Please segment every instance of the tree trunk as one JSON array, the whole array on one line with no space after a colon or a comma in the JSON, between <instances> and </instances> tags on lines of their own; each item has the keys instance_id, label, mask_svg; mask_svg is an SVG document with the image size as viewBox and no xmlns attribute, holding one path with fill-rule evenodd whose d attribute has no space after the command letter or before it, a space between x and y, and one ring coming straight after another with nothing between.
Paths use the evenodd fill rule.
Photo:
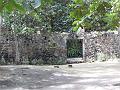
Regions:
<instances>
[{"instance_id":1,"label":"tree trunk","mask_svg":"<svg viewBox=\"0 0 120 90\"><path fill-rule=\"evenodd\" d=\"M0 15L0 42L1 40L1 31L2 21L2 17Z\"/></svg>"},{"instance_id":2,"label":"tree trunk","mask_svg":"<svg viewBox=\"0 0 120 90\"><path fill-rule=\"evenodd\" d=\"M119 40L118 38L119 42L118 40L119 44L119 48L118 46L119 50L119 59L120 57L120 26L118 29Z\"/></svg>"},{"instance_id":3,"label":"tree trunk","mask_svg":"<svg viewBox=\"0 0 120 90\"><path fill-rule=\"evenodd\" d=\"M19 44L16 33L14 32L12 33L14 33L15 45L15 55L16 53L15 58L15 64L19 64L20 60L20 59L19 46Z\"/></svg>"}]
</instances>

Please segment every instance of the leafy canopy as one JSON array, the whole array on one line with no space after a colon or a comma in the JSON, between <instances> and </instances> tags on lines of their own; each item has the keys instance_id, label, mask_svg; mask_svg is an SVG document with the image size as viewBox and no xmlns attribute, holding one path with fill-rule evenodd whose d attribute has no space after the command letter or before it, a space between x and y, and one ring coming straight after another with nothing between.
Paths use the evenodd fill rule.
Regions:
<instances>
[{"instance_id":1,"label":"leafy canopy","mask_svg":"<svg viewBox=\"0 0 120 90\"><path fill-rule=\"evenodd\" d=\"M46 2L50 2L49 3L53 1L51 0L0 0L0 11L1 13L4 9L5 10L9 12L13 12L11 11L17 10L21 12L31 11L29 10L33 9L37 8L46 4Z\"/></svg>"},{"instance_id":2,"label":"leafy canopy","mask_svg":"<svg viewBox=\"0 0 120 90\"><path fill-rule=\"evenodd\" d=\"M120 19L120 0L73 0L73 3L69 6L73 9L72 10L70 14L71 17L75 19L73 23L74 27L73 29L74 31L78 30L79 27L81 27L85 29L86 30L106 30L113 29L111 30L118 28L120 24L119 25Z\"/></svg>"},{"instance_id":3,"label":"leafy canopy","mask_svg":"<svg viewBox=\"0 0 120 90\"><path fill-rule=\"evenodd\" d=\"M25 33L30 31L34 31L38 30L39 27L39 30L43 30L53 32L55 31L60 32L68 31L72 28L71 27L73 20L70 18L69 17L70 10L68 6L67 5L69 2L66 0L66 2L62 2L65 0L53 0L53 2L50 0L51 1L45 0L43 0L42 4L39 7L36 3L35 7L31 2L25 3L27 2L23 2L23 4L22 4L24 8L25 10L26 8L26 13L21 14L19 11L21 10L14 10L10 12L8 12L5 10L3 10L4 12L1 14L3 19L4 19L4 26L15 31L16 31L17 34ZM14 28L11 28L11 26L13 27L14 25ZM15 29L17 30L14 30Z\"/></svg>"}]
</instances>

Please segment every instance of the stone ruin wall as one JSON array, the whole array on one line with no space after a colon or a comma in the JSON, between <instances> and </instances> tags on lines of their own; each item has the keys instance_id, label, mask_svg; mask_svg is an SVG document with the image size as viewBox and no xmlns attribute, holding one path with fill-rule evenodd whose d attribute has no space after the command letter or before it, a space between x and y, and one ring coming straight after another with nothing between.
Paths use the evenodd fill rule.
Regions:
<instances>
[{"instance_id":1,"label":"stone ruin wall","mask_svg":"<svg viewBox=\"0 0 120 90\"><path fill-rule=\"evenodd\" d=\"M118 34L112 33L108 33L98 34L94 35L86 33L77 35L78 34L72 33L59 33L55 32L55 33L35 34L26 34L18 35L17 37L18 45L19 43L18 48L20 56L19 64L58 64L65 64L67 59L67 55L66 42L67 39L71 39L73 38L80 39L84 39L84 47L85 45L84 54L84 60L88 62L90 61L101 60L103 61L108 59L110 58L114 58L119 57L119 45L118 41L119 37ZM4 31L5 33L2 34L0 40L0 63L5 64L15 64L16 51L15 44L15 40L13 34L7 33Z\"/></svg>"},{"instance_id":2,"label":"stone ruin wall","mask_svg":"<svg viewBox=\"0 0 120 90\"><path fill-rule=\"evenodd\" d=\"M34 34L27 34L17 35L18 48L19 52L19 59L18 64L35 64L33 65L40 64L65 64L66 62L66 50L64 46L65 44L64 40L62 38L61 34L55 33L54 33L36 34L38 33ZM1 35L0 42L0 63L3 64L16 64L15 62L17 61L15 59L16 55L16 50L15 39L13 33L4 30Z\"/></svg>"},{"instance_id":3,"label":"stone ruin wall","mask_svg":"<svg viewBox=\"0 0 120 90\"><path fill-rule=\"evenodd\" d=\"M93 36L89 34L85 36L85 57L86 61L91 61L89 62L94 61L105 61L111 59L119 58L119 35L115 33L112 33L108 32L110 33L101 33L97 35Z\"/></svg>"}]
</instances>

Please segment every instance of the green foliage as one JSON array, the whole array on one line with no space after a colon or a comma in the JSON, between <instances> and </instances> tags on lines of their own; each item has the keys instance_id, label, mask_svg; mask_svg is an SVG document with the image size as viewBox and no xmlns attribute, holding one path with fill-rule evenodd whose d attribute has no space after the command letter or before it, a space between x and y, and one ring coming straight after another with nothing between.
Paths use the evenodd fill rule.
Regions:
<instances>
[{"instance_id":1,"label":"green foliage","mask_svg":"<svg viewBox=\"0 0 120 90\"><path fill-rule=\"evenodd\" d=\"M42 9L40 13L41 13L41 19L42 17L41 22L41 24L44 24L42 25L43 29L49 31L47 30L52 31L54 31L52 32L56 31L60 32L69 30L71 27L72 21L73 20L69 18L69 14L70 10L65 2L60 2L59 0L55 0L53 3L48 5L43 8Z\"/></svg>"},{"instance_id":2,"label":"green foliage","mask_svg":"<svg viewBox=\"0 0 120 90\"><path fill-rule=\"evenodd\" d=\"M0 11L1 13L4 9L5 10L9 12L11 12L17 10L23 13L30 12L35 9L39 7L41 6L39 5L43 6L47 3L51 3L53 1L51 0L0 0Z\"/></svg>"},{"instance_id":3,"label":"green foliage","mask_svg":"<svg viewBox=\"0 0 120 90\"><path fill-rule=\"evenodd\" d=\"M23 6L15 0L0 0L0 12L5 9L6 10L9 12L12 12L14 10L18 10L24 12L25 12L25 10Z\"/></svg>"},{"instance_id":4,"label":"green foliage","mask_svg":"<svg viewBox=\"0 0 120 90\"><path fill-rule=\"evenodd\" d=\"M82 45L82 41L80 40L71 39L67 41L67 55L69 58L73 58L76 57L74 58L78 57L82 57L83 54L82 47L83 49Z\"/></svg>"},{"instance_id":5,"label":"green foliage","mask_svg":"<svg viewBox=\"0 0 120 90\"><path fill-rule=\"evenodd\" d=\"M119 27L120 17L120 1L118 0L88 0L90 1L82 0L74 0L74 2L69 6L73 9L72 10L70 14L71 17L75 19L75 21L73 23L74 27L73 29L74 31L78 30L79 27L81 27L85 29L86 30L100 30L98 31L103 30L105 30L114 29L118 27Z\"/></svg>"},{"instance_id":6,"label":"green foliage","mask_svg":"<svg viewBox=\"0 0 120 90\"><path fill-rule=\"evenodd\" d=\"M24 22L25 16L27 15L23 15L19 13L21 12L16 11L12 13L5 12L1 14L3 19L4 19L2 24L2 28L3 27L7 29L12 31L10 32L15 32L17 34L31 33L34 33L35 31L35 29L29 26L29 23Z\"/></svg>"},{"instance_id":7,"label":"green foliage","mask_svg":"<svg viewBox=\"0 0 120 90\"><path fill-rule=\"evenodd\" d=\"M38 28L43 30L50 31L59 31L57 32L65 31L69 31L71 27L71 25L73 21L69 16L70 9L67 5L69 2L66 0L67 1L63 2L65 0L16 0L18 1L14 0L11 0L10 3L7 3L6 1L6 5L0 10L4 10L1 12L4 13L5 16L1 15L3 16L3 17L7 19L5 23L7 23L8 17L12 23L13 22L14 22L15 25L15 22L19 22L20 23L16 23L16 27L18 27L17 32L17 33L19 32L20 33L21 31L25 32L25 27L32 28L30 29L38 27L40 27ZM15 12L18 12L19 15L16 15L19 19L15 19L13 18L14 16L12 17L10 17L14 14L15 15L14 11ZM25 11L25 13L21 13L21 11ZM39 2L39 4L36 4L36 2ZM5 15L5 13L9 13L7 14ZM7 24L10 25L11 23ZM2 3L3 0L1 0ZM22 10L23 7L24 10ZM23 27L22 25L23 23ZM21 10L20 8L21 7Z\"/></svg>"},{"instance_id":8,"label":"green foliage","mask_svg":"<svg viewBox=\"0 0 120 90\"><path fill-rule=\"evenodd\" d=\"M28 5L26 5L25 9L29 8L27 9L28 13L26 14L24 13L23 15L21 12L17 11L12 11L12 13L5 10L3 12L1 15L4 20L3 22L4 24L3 26L10 29L15 31L17 34L28 33L35 33L36 30L34 30L38 27L41 30L50 31L54 31L52 32L56 31L61 32L70 30L71 26L73 20L69 18L69 13L70 11L68 6L67 8L67 3L63 2L59 0L55 0L52 4L52 2L48 4L43 4L46 6L43 6L43 5L38 8L33 9L29 7L29 3Z\"/></svg>"}]
</instances>

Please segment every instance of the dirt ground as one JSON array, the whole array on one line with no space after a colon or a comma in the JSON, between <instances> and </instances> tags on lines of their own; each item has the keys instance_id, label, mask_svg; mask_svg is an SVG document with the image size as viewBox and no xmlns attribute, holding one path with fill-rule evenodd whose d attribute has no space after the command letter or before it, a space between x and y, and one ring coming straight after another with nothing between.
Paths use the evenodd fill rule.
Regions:
<instances>
[{"instance_id":1,"label":"dirt ground","mask_svg":"<svg viewBox=\"0 0 120 90\"><path fill-rule=\"evenodd\" d=\"M59 68L54 68L54 66L31 66L27 65L11 66L13 65L5 66L0 66L0 90L120 90L120 63L85 63L81 64L73 64L73 67L71 68L66 65L59 66Z\"/></svg>"}]
</instances>

